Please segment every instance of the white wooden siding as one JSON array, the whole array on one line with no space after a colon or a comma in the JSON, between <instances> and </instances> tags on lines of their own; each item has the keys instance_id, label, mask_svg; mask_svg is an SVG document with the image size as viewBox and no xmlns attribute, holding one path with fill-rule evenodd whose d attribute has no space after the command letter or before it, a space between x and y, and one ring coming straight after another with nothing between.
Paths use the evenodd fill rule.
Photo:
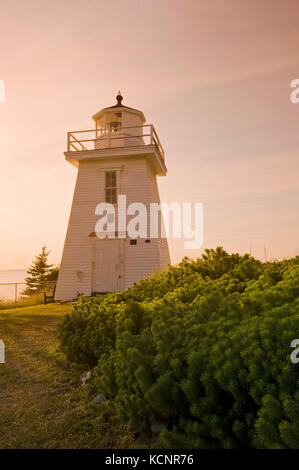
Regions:
<instances>
[{"instance_id":1,"label":"white wooden siding","mask_svg":"<svg viewBox=\"0 0 299 470\"><path fill-rule=\"evenodd\" d=\"M149 214L149 202L159 202L159 195L156 177L146 158L138 155L138 157L118 158L84 161L79 165L72 206L63 253L61 267L55 296L56 300L71 300L77 297L77 293L83 293L89 296L92 292L92 265L94 253L93 244L94 240L88 236L95 231L95 225L100 216L95 216L95 209L97 205L105 200L104 192L105 184L105 169L120 169L120 193L127 195L127 205L136 202L141 202L146 205ZM130 241L126 238L124 253L124 276L123 289L128 287L139 280L150 276L152 272L165 268L170 261L167 240L153 239L149 244L142 239L138 239L137 245L130 245ZM105 243L104 239L99 243Z\"/></svg>"}]
</instances>

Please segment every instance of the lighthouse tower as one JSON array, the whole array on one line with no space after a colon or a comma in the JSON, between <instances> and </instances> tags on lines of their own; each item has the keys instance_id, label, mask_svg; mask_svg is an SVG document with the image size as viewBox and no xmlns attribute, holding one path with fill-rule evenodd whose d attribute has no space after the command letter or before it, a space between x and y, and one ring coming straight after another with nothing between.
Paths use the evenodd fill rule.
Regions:
<instances>
[{"instance_id":1,"label":"lighthouse tower","mask_svg":"<svg viewBox=\"0 0 299 470\"><path fill-rule=\"evenodd\" d=\"M164 158L164 152L153 125L145 125L146 121L143 112L129 107L122 104L123 99L119 91L117 98L117 103L113 106L103 109L93 116L94 124L93 130L85 130L68 133L68 148L64 158L78 169L77 178L55 296L55 300L69 300L76 299L78 294L93 295L99 293L124 290L139 280L150 277L152 273L167 267L170 261L167 238L151 237L149 228L146 236L132 238L127 231L120 234L116 223L115 237L101 237L95 228L100 216L96 214L96 209L100 203L107 203L115 207L115 217L118 221L118 195L126 196L126 208L133 203L141 203L146 207L148 227L150 223L150 203L160 203L156 176L165 176L167 171ZM132 214L127 216L128 221L133 218Z\"/></svg>"}]
</instances>

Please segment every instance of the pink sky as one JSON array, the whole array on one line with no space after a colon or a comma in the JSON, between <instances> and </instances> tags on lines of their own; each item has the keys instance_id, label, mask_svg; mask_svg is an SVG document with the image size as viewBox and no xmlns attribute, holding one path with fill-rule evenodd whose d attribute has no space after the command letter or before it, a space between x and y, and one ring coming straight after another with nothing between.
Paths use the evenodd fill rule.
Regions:
<instances>
[{"instance_id":1,"label":"pink sky","mask_svg":"<svg viewBox=\"0 0 299 470\"><path fill-rule=\"evenodd\" d=\"M204 248L222 245L228 251L249 252L263 259L265 245L269 259L295 255L299 249L298 203L299 199L299 104L295 105L290 102L290 81L299 77L298 28L299 4L297 0L272 1L202 0L121 0L51 1L20 0L1 3L0 56L0 79L6 83L6 104L0 104L0 216L1 220L0 269L28 267L44 242L51 251L51 262L60 262L77 170L64 161L67 131L92 128L91 116L103 107L114 104L116 92L120 89L124 97L123 103L143 111L149 123L154 124L166 152L167 177L159 179L161 199L166 202L204 201ZM174 240L169 243L174 264L184 256L197 257L203 250L184 251L183 241Z\"/></svg>"}]
</instances>

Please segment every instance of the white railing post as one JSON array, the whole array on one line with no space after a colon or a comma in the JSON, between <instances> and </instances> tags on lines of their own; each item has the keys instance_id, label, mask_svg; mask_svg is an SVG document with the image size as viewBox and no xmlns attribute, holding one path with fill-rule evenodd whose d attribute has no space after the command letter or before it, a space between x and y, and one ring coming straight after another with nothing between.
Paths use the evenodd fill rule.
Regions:
<instances>
[{"instance_id":1,"label":"white railing post","mask_svg":"<svg viewBox=\"0 0 299 470\"><path fill-rule=\"evenodd\" d=\"M150 128L151 128L150 135L150 145L153 145L153 125L151 125Z\"/></svg>"},{"instance_id":2,"label":"white railing post","mask_svg":"<svg viewBox=\"0 0 299 470\"><path fill-rule=\"evenodd\" d=\"M108 128L108 145L109 149L111 145L111 139L110 128Z\"/></svg>"}]
</instances>

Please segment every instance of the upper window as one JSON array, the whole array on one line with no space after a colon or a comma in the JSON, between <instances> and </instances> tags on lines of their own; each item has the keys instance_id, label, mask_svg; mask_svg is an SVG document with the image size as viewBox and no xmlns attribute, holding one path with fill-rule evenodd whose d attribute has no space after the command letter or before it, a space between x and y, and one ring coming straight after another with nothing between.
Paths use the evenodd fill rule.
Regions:
<instances>
[{"instance_id":1,"label":"upper window","mask_svg":"<svg viewBox=\"0 0 299 470\"><path fill-rule=\"evenodd\" d=\"M105 195L106 201L107 203L116 204L117 200L117 182L116 171L106 171L105 174Z\"/></svg>"},{"instance_id":2,"label":"upper window","mask_svg":"<svg viewBox=\"0 0 299 470\"><path fill-rule=\"evenodd\" d=\"M121 125L121 123L117 121L112 121L114 122L110 122L110 128L111 132L116 132L120 129Z\"/></svg>"}]
</instances>

